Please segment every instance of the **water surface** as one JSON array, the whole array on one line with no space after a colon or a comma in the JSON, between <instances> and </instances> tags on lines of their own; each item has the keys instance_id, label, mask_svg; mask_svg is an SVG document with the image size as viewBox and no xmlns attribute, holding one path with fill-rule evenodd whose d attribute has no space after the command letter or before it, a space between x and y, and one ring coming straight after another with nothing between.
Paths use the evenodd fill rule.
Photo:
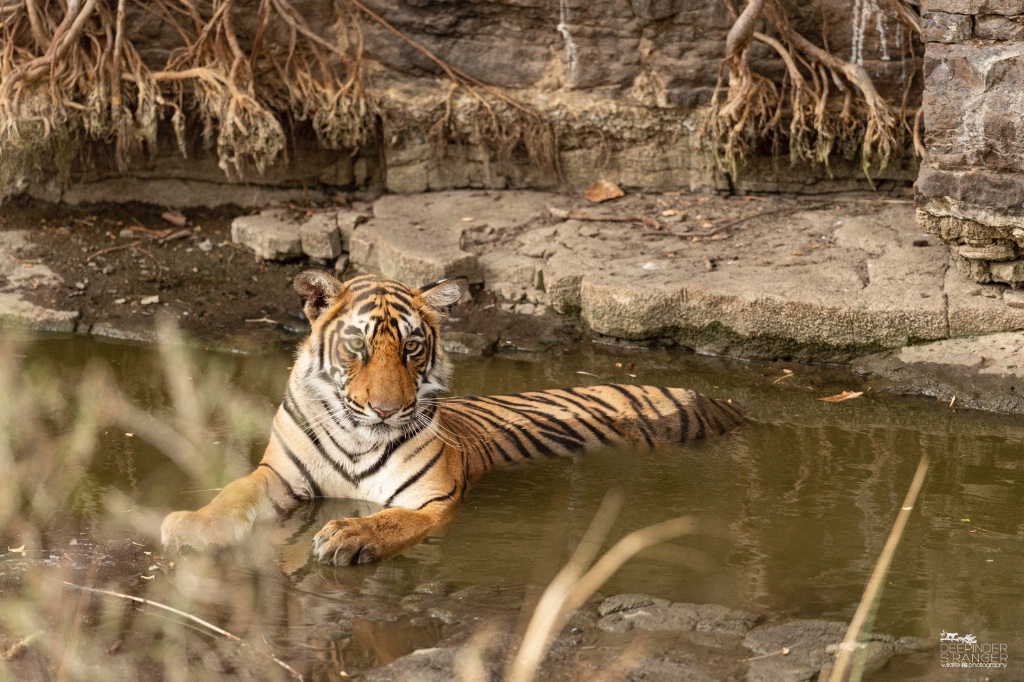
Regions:
<instances>
[{"instance_id":1,"label":"water surface","mask_svg":"<svg viewBox=\"0 0 1024 682\"><path fill-rule=\"evenodd\" d=\"M873 395L832 405L817 398L864 387L844 369L754 364L698 357L688 353L587 347L545 354L455 360L454 394L492 394L615 381L690 387L740 404L751 418L739 431L695 445L661 452L610 450L555 462L540 462L492 473L473 489L447 532L386 563L354 568L318 567L307 562L308 541L325 519L359 511L351 501L312 506L230 560L202 565L202 557L183 560L199 577L190 586L171 588L164 575L170 556L158 559L151 582L123 575L118 583L210 615L250 600L248 615L227 616L223 627L260 633L301 659L303 645L317 661L335 660L352 671L379 664L439 641L440 625L401 618L401 601L425 585L447 583L453 589L476 585L545 585L568 559L609 489L621 490L627 498L606 545L635 529L680 515L694 515L704 532L651 550L631 561L602 589L602 593L641 592L679 601L708 603L797 618L850 620L922 455L932 467L888 576L873 628L894 636L913 635L936 645L935 650L897 660L871 679L1012 679L1024 676L1024 516L1020 418L953 409L933 401ZM68 542L152 542L146 535L169 509L198 507L215 494L132 430L108 425L99 435L92 461L45 475L68 480L74 513L59 509L43 520L38 555L56 565ZM191 379L213 395L202 408L215 414L200 437L220 483L257 462L290 366L291 355L239 356L197 353ZM97 365L108 367L131 401L147 412L171 420L173 406L156 350L77 339L42 339L20 350L29 376L53 376L63 391L72 395ZM1009 672L939 669L938 640L943 631L975 635L980 642L1007 643ZM32 555L2 551L27 541L23 525L1 526L0 573L45 577L45 568L31 562ZM249 419L222 416L227 399L216 391L247 401ZM34 593L27 578L0 595L30 605ZM399 615L376 622L357 609L376 600ZM65 420L52 419L57 444L76 437ZM87 563L61 575L71 581L87 579ZM796 374L778 382L786 367ZM139 549L161 555L158 546Z\"/></svg>"}]
</instances>

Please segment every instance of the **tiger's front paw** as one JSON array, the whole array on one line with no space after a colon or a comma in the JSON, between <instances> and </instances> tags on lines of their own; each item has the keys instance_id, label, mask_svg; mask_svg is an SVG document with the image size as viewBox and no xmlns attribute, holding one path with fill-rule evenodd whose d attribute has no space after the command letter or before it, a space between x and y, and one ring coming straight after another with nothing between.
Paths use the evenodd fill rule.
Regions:
<instances>
[{"instance_id":1,"label":"tiger's front paw","mask_svg":"<svg viewBox=\"0 0 1024 682\"><path fill-rule=\"evenodd\" d=\"M179 511L169 514L161 524L161 538L164 546L173 550L180 550L185 547L202 550L211 547L221 547L239 542L248 534L252 524L247 518L238 519L232 515L218 516L201 511Z\"/></svg>"},{"instance_id":2,"label":"tiger's front paw","mask_svg":"<svg viewBox=\"0 0 1024 682\"><path fill-rule=\"evenodd\" d=\"M313 540L313 551L318 561L325 563L333 563L337 565L349 565L369 563L386 557L384 542L374 524L365 519L357 518L347 518L329 521L317 534Z\"/></svg>"}]
</instances>

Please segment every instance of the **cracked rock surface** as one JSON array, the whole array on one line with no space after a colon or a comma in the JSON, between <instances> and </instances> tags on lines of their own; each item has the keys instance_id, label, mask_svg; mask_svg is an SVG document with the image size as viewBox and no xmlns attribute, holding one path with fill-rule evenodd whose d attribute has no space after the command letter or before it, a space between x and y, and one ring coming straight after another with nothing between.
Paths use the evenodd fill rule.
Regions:
<instances>
[{"instance_id":1,"label":"cracked rock surface","mask_svg":"<svg viewBox=\"0 0 1024 682\"><path fill-rule=\"evenodd\" d=\"M986 337L1024 330L1024 295L1005 285L976 283L963 278L942 241L915 228L913 202L901 197L850 195L811 199L707 196L678 192L628 196L596 205L577 195L513 191L459 191L383 197L353 206L277 207L245 220L245 241L259 252L230 240L233 213L190 211L181 230L162 222L159 209L104 207L80 209L30 207L9 211L0 234L0 317L5 325L149 340L155 310L174 316L188 334L219 335L229 347L266 347L269 329L287 346L307 329L288 281L302 268L313 264L341 273L380 272L418 286L448 276L465 275L473 282L474 299L454 314L448 343L453 352L486 354L495 350L537 350L587 337L628 344L671 346L742 358L848 363L858 360L857 368L891 390L922 392L948 399L959 394L962 405L1024 411L1024 401L1017 399L1018 363L1012 358L1018 343ZM276 238L293 239L298 248L279 249L282 262L261 247L260 225ZM302 230L319 251L302 256ZM984 372L984 389L969 387Z\"/></svg>"}]
</instances>

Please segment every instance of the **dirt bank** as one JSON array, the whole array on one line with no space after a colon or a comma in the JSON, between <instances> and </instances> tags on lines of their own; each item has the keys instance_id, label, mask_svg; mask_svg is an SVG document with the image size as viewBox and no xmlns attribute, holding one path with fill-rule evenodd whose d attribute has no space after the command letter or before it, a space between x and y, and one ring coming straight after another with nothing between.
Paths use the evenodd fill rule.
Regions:
<instances>
[{"instance_id":1,"label":"dirt bank","mask_svg":"<svg viewBox=\"0 0 1024 682\"><path fill-rule=\"evenodd\" d=\"M177 213L146 205L96 205L76 208L32 202L7 203L0 235L0 320L4 325L142 341L153 339L153 316L166 313L202 345L244 352L293 345L308 329L289 282L299 270L312 264L347 273L378 271L415 285L462 273L473 281L473 300L455 310L445 337L450 351L481 355L497 350L539 350L586 340L686 348L713 355L847 364L861 357L956 339L969 344L940 388L926 377L946 361L945 345L900 363L859 361L858 368L891 391L932 393L947 401L960 394L965 405L998 409L1024 409L1013 391L1024 376L1024 365L991 357L986 366L1005 367L979 391L971 381L980 368L961 361L971 356L972 339L1024 329L1024 308L1019 293L1004 285L969 283L951 264L944 244L916 229L909 197L849 195L811 198L710 196L676 192L630 195L595 206L579 195L508 191L468 191L384 196L374 201L279 207L263 221L272 230L297 231L304 220L338 225L341 258L321 261L292 256L280 261L260 258L232 239L231 222L244 211L197 209ZM986 352L1012 354L1010 345L981 342ZM900 369L907 362L925 364L910 374Z\"/></svg>"}]
</instances>

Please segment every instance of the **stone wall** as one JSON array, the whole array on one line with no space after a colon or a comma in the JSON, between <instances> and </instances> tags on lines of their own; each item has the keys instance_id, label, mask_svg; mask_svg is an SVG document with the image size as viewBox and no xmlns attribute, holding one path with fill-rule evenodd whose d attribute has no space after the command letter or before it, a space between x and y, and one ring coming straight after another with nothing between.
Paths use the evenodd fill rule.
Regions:
<instances>
[{"instance_id":1,"label":"stone wall","mask_svg":"<svg viewBox=\"0 0 1024 682\"><path fill-rule=\"evenodd\" d=\"M738 179L724 176L697 138L701 109L708 103L719 76L726 35L733 22L724 0L364 0L365 4L402 33L473 78L500 87L553 123L561 150L558 174L540 171L521 150L503 158L480 140L472 121L463 121L463 137L440 147L432 132L448 101L456 111L474 107L473 97L460 88L449 102L450 83L439 66L377 22L361 16L367 89L382 111L379 139L368 149L327 153L310 148L296 130L286 162L242 191L226 186L226 201L248 204L296 194L328 196L340 189L374 188L398 192L480 187L579 188L603 178L633 190L776 191L811 193L871 187L857 162L834 161L829 172L822 166L791 166L786 158L754 157ZM795 28L843 58L862 63L888 101L898 103L908 81L912 84L909 107L920 97L920 54L915 54L914 40L886 3L873 0L817 0L805 3L781 0ZM127 184L104 163L77 169L69 192L52 183L32 186L32 190L50 199L77 200L109 196L145 200L155 190L162 203L178 205L216 201L218 169L200 149L183 161L171 143L161 145L158 155L132 170ZM157 16L131 5L130 36L151 68L159 69L179 40ZM291 0L298 11L329 39L338 37L330 3L319 0ZM757 42L750 55L756 71L781 83L784 66L776 52ZM913 158L894 161L875 181L882 187L910 184L918 171ZM243 44L254 23L255 3L236 5L236 22ZM287 45L287 35L265 37Z\"/></svg>"},{"instance_id":2,"label":"stone wall","mask_svg":"<svg viewBox=\"0 0 1024 682\"><path fill-rule=\"evenodd\" d=\"M948 242L956 264L963 274L980 283L1007 283L1016 288L1024 285L1024 4L1018 0L925 0L923 6L926 44L924 110L928 154L917 181L918 204L917 219L920 226Z\"/></svg>"},{"instance_id":3,"label":"stone wall","mask_svg":"<svg viewBox=\"0 0 1024 682\"><path fill-rule=\"evenodd\" d=\"M869 188L859 164L835 160L831 175L822 167L791 167L788 162L755 157L738 179L724 176L697 139L701 110L709 102L719 76L726 35L733 22L723 0L496 0L492 2L413 2L398 4L375 0L369 4L410 37L477 79L502 85L557 124L561 149L560 177L538 173L523 155L500 167L492 155L471 144L448 144L442 164L432 152L428 132L436 120L437 101L443 101L448 84L425 77L442 75L440 69L376 25L365 23L367 54L377 65L375 87L381 88L384 110L412 124L387 132L384 147L386 190L404 192L470 187L581 188L603 177L628 189L816 192ZM862 63L884 96L895 103L921 66L906 28L879 3L854 0L818 0L806 3L782 2L797 29L828 44L835 54ZM755 70L781 83L784 66L776 52L756 43L751 55ZM897 160L875 179L883 183L909 183L917 173L915 161ZM919 97L919 77L911 101Z\"/></svg>"}]
</instances>

